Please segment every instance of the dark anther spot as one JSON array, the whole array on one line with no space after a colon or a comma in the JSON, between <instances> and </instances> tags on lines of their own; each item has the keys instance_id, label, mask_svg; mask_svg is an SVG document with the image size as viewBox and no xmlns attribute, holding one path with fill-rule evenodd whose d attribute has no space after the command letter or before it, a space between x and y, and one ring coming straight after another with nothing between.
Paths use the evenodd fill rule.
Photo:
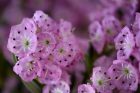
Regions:
<instances>
[{"instance_id":1,"label":"dark anther spot","mask_svg":"<svg viewBox=\"0 0 140 93\"><path fill-rule=\"evenodd\" d=\"M25 29L26 30L27 30L26 26Z\"/></svg>"},{"instance_id":2,"label":"dark anther spot","mask_svg":"<svg viewBox=\"0 0 140 93\"><path fill-rule=\"evenodd\" d=\"M123 34L123 37L127 36Z\"/></svg>"},{"instance_id":3,"label":"dark anther spot","mask_svg":"<svg viewBox=\"0 0 140 93\"><path fill-rule=\"evenodd\" d=\"M113 71L116 71L116 69L113 69Z\"/></svg>"},{"instance_id":4,"label":"dark anther spot","mask_svg":"<svg viewBox=\"0 0 140 93\"><path fill-rule=\"evenodd\" d=\"M123 48L120 48L120 50L123 50Z\"/></svg>"},{"instance_id":5,"label":"dark anther spot","mask_svg":"<svg viewBox=\"0 0 140 93\"><path fill-rule=\"evenodd\" d=\"M124 52L123 55L124 56L125 56Z\"/></svg>"},{"instance_id":6,"label":"dark anther spot","mask_svg":"<svg viewBox=\"0 0 140 93\"><path fill-rule=\"evenodd\" d=\"M122 81L122 84L126 83L124 82L126 81Z\"/></svg>"},{"instance_id":7,"label":"dark anther spot","mask_svg":"<svg viewBox=\"0 0 140 93\"><path fill-rule=\"evenodd\" d=\"M39 50L40 54L42 51L43 50Z\"/></svg>"},{"instance_id":8,"label":"dark anther spot","mask_svg":"<svg viewBox=\"0 0 140 93\"><path fill-rule=\"evenodd\" d=\"M70 50L73 51L73 49Z\"/></svg>"},{"instance_id":9,"label":"dark anther spot","mask_svg":"<svg viewBox=\"0 0 140 93\"><path fill-rule=\"evenodd\" d=\"M71 46L71 44L68 45Z\"/></svg>"},{"instance_id":10,"label":"dark anther spot","mask_svg":"<svg viewBox=\"0 0 140 93\"><path fill-rule=\"evenodd\" d=\"M50 26L50 24L47 24L47 26Z\"/></svg>"},{"instance_id":11,"label":"dark anther spot","mask_svg":"<svg viewBox=\"0 0 140 93\"><path fill-rule=\"evenodd\" d=\"M67 61L67 59L64 59L64 61Z\"/></svg>"},{"instance_id":12,"label":"dark anther spot","mask_svg":"<svg viewBox=\"0 0 140 93\"><path fill-rule=\"evenodd\" d=\"M15 38L12 39L15 40Z\"/></svg>"},{"instance_id":13,"label":"dark anther spot","mask_svg":"<svg viewBox=\"0 0 140 93\"><path fill-rule=\"evenodd\" d=\"M18 31L18 34L20 34L20 31Z\"/></svg>"},{"instance_id":14,"label":"dark anther spot","mask_svg":"<svg viewBox=\"0 0 140 93\"><path fill-rule=\"evenodd\" d=\"M50 74L53 74L51 71Z\"/></svg>"},{"instance_id":15,"label":"dark anther spot","mask_svg":"<svg viewBox=\"0 0 140 93\"><path fill-rule=\"evenodd\" d=\"M70 57L71 57L71 55L67 55Z\"/></svg>"},{"instance_id":16,"label":"dark anther spot","mask_svg":"<svg viewBox=\"0 0 140 93\"><path fill-rule=\"evenodd\" d=\"M45 71L44 67L42 70Z\"/></svg>"},{"instance_id":17,"label":"dark anther spot","mask_svg":"<svg viewBox=\"0 0 140 93\"><path fill-rule=\"evenodd\" d=\"M124 41L120 41L121 45L123 42Z\"/></svg>"}]
</instances>

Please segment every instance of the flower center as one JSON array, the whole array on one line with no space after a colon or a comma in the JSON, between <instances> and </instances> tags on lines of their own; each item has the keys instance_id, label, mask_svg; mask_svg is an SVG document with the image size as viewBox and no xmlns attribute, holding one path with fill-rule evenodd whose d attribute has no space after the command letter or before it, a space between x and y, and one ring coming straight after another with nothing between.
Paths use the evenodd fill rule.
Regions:
<instances>
[{"instance_id":1,"label":"flower center","mask_svg":"<svg viewBox=\"0 0 140 93\"><path fill-rule=\"evenodd\" d=\"M50 42L48 41L50 40L47 40L45 42L47 46Z\"/></svg>"},{"instance_id":2,"label":"flower center","mask_svg":"<svg viewBox=\"0 0 140 93\"><path fill-rule=\"evenodd\" d=\"M29 47L30 42L26 39L22 42L24 43L24 47L27 48Z\"/></svg>"},{"instance_id":3,"label":"flower center","mask_svg":"<svg viewBox=\"0 0 140 93\"><path fill-rule=\"evenodd\" d=\"M107 33L110 35L114 34L113 33L111 29L107 29Z\"/></svg>"},{"instance_id":4,"label":"flower center","mask_svg":"<svg viewBox=\"0 0 140 93\"><path fill-rule=\"evenodd\" d=\"M127 75L130 73L129 69L128 68L124 68L124 74Z\"/></svg>"},{"instance_id":5,"label":"flower center","mask_svg":"<svg viewBox=\"0 0 140 93\"><path fill-rule=\"evenodd\" d=\"M103 85L103 81L101 80L99 80L98 83L100 86Z\"/></svg>"},{"instance_id":6,"label":"flower center","mask_svg":"<svg viewBox=\"0 0 140 93\"><path fill-rule=\"evenodd\" d=\"M61 53L65 52L63 51L65 50L61 48L59 51Z\"/></svg>"},{"instance_id":7,"label":"flower center","mask_svg":"<svg viewBox=\"0 0 140 93\"><path fill-rule=\"evenodd\" d=\"M26 65L29 70L32 70L33 69L32 60L30 63L29 61Z\"/></svg>"}]
</instances>

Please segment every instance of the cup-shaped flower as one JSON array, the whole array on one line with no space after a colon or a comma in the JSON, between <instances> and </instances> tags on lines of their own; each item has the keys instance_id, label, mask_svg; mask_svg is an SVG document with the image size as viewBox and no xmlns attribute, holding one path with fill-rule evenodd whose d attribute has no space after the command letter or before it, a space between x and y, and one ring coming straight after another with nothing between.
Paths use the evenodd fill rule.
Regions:
<instances>
[{"instance_id":1,"label":"cup-shaped flower","mask_svg":"<svg viewBox=\"0 0 140 93\"><path fill-rule=\"evenodd\" d=\"M11 29L10 36L9 34L8 44L7 46L9 50L17 56L22 56L22 57L26 55L28 55L34 52L35 52L37 45L37 37L35 33L33 33L25 27L23 27L23 24L18 24L20 25L13 26ZM27 31L24 30L26 29Z\"/></svg>"},{"instance_id":2,"label":"cup-shaped flower","mask_svg":"<svg viewBox=\"0 0 140 93\"><path fill-rule=\"evenodd\" d=\"M137 89L138 85L138 77L137 70L129 63L123 60L116 60L112 63L114 64L109 68L109 73L114 82L115 86L120 89L129 90L135 91Z\"/></svg>"},{"instance_id":3,"label":"cup-shaped flower","mask_svg":"<svg viewBox=\"0 0 140 93\"><path fill-rule=\"evenodd\" d=\"M15 65L13 69L15 73L19 75L24 81L31 81L36 78L38 70L38 65L36 61L34 61L32 57L28 56L27 57L20 59Z\"/></svg>"},{"instance_id":4,"label":"cup-shaped flower","mask_svg":"<svg viewBox=\"0 0 140 93\"><path fill-rule=\"evenodd\" d=\"M109 76L107 71L105 71L107 70L102 67L95 67L93 70L92 77L91 78L92 84L95 89L97 89L98 92L105 93L110 93L114 88L113 82L110 76Z\"/></svg>"}]
</instances>

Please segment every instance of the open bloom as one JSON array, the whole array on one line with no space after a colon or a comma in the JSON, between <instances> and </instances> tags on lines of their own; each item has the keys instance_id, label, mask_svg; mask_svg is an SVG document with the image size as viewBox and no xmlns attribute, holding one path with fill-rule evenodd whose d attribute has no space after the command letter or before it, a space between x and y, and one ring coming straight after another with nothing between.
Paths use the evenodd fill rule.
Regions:
<instances>
[{"instance_id":1,"label":"open bloom","mask_svg":"<svg viewBox=\"0 0 140 93\"><path fill-rule=\"evenodd\" d=\"M98 92L105 93L110 93L114 88L114 87L111 77L109 76L107 71L102 67L95 67L93 70L92 77L91 78L92 84L95 89L97 89Z\"/></svg>"},{"instance_id":2,"label":"open bloom","mask_svg":"<svg viewBox=\"0 0 140 93\"><path fill-rule=\"evenodd\" d=\"M22 26L25 24L18 24L20 25L13 26L11 29L10 36L9 34L8 44L7 46L9 50L13 53L18 56L23 56L28 55L34 52L35 52L37 45L37 38L35 33L33 33L35 30L34 28L31 30L26 27ZM33 32L31 32L32 30Z\"/></svg>"},{"instance_id":3,"label":"open bloom","mask_svg":"<svg viewBox=\"0 0 140 93\"><path fill-rule=\"evenodd\" d=\"M15 73L19 75L23 80L27 81L31 81L36 78L38 70L38 65L36 61L34 61L32 57L28 56L28 57L23 58L18 61L15 65L13 69Z\"/></svg>"},{"instance_id":4,"label":"open bloom","mask_svg":"<svg viewBox=\"0 0 140 93\"><path fill-rule=\"evenodd\" d=\"M38 74L37 74L39 78L39 80L41 83L50 85L51 84L55 84L61 79L62 71L60 67L56 65L49 63L50 64L43 63L41 65L40 63L40 68Z\"/></svg>"},{"instance_id":5,"label":"open bloom","mask_svg":"<svg viewBox=\"0 0 140 93\"><path fill-rule=\"evenodd\" d=\"M37 46L38 49L36 50L43 51L44 55L44 56L48 56L53 50L55 47L57 43L55 38L53 34L48 32L42 33L44 32L40 33L37 34L38 38L37 36L38 42L38 48Z\"/></svg>"},{"instance_id":6,"label":"open bloom","mask_svg":"<svg viewBox=\"0 0 140 93\"><path fill-rule=\"evenodd\" d=\"M72 62L74 59L76 55L75 56L76 52L74 51L77 51L73 48L75 47L70 43L65 43L61 42L63 43L58 44L54 50L54 54L56 55L55 58L55 62L61 66L66 66L71 63L72 63Z\"/></svg>"},{"instance_id":7,"label":"open bloom","mask_svg":"<svg viewBox=\"0 0 140 93\"><path fill-rule=\"evenodd\" d=\"M129 90L135 91L137 89L138 85L138 77L137 70L129 63L123 60L116 60L112 63L114 64L109 68L109 73L114 82L115 86L120 89Z\"/></svg>"}]
</instances>

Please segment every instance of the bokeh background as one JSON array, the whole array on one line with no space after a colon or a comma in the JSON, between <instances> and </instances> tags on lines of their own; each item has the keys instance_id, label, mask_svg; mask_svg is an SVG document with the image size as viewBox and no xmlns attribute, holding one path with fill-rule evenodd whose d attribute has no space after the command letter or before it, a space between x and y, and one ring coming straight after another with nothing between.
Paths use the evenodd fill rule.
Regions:
<instances>
[{"instance_id":1,"label":"bokeh background","mask_svg":"<svg viewBox=\"0 0 140 93\"><path fill-rule=\"evenodd\" d=\"M88 39L88 26L90 22L90 14L95 13L102 10L107 7L102 3L102 0L0 0L0 93L30 93L24 86L21 81L19 77L15 75L12 69L12 68L14 64L13 59L11 54L7 49L7 41L11 26L14 25L19 24L23 18L28 17L32 17L34 12L37 10L41 10L43 11L55 19L58 20L62 18L67 20L71 22L75 28L75 35L80 38L82 37L84 39ZM138 3L136 11L140 11L140 1L138 1Z\"/></svg>"}]
</instances>

